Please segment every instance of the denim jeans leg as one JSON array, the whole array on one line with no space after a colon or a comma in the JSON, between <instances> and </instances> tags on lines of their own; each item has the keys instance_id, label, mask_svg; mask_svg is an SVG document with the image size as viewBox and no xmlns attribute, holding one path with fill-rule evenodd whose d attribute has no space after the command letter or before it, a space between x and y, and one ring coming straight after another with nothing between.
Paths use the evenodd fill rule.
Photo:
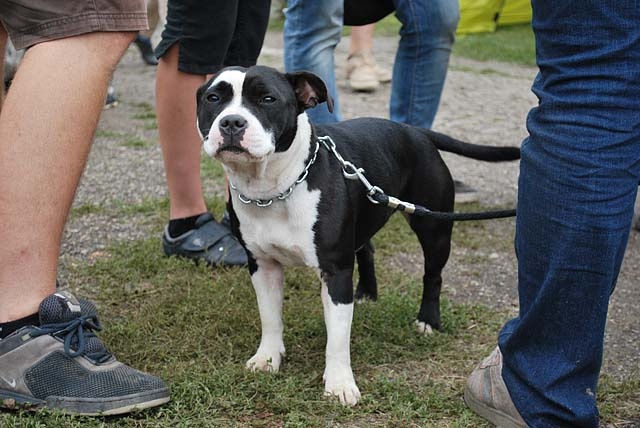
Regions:
<instances>
[{"instance_id":1,"label":"denim jeans leg","mask_svg":"<svg viewBox=\"0 0 640 428\"><path fill-rule=\"evenodd\" d=\"M331 123L341 120L336 81L334 59L334 52L336 45L340 42L343 22L343 0L289 0L285 14L284 43L285 71L289 72L303 70L310 71L320 76L327 85L329 93L334 100L334 111L330 114L325 103L307 111L313 123Z\"/></svg>"},{"instance_id":2,"label":"denim jeans leg","mask_svg":"<svg viewBox=\"0 0 640 428\"><path fill-rule=\"evenodd\" d=\"M532 88L540 102L529 114L527 124L530 136L522 143L515 245L518 261L519 316L506 324L500 334L499 345L504 357L503 377L516 407L530 427L598 427L596 388L602 360L604 333L610 295L614 289L627 242L640 173L640 25L640 13L634 0L585 0L565 2L560 6L552 0L533 0L533 26L536 34L537 58L540 70Z\"/></svg>"},{"instance_id":3,"label":"denim jeans leg","mask_svg":"<svg viewBox=\"0 0 640 428\"><path fill-rule=\"evenodd\" d=\"M390 120L405 123L425 128L431 128L438 108L446 76L450 56L459 17L459 1L445 0L395 0L396 15L402 24L399 45L394 63L390 104Z\"/></svg>"}]
</instances>

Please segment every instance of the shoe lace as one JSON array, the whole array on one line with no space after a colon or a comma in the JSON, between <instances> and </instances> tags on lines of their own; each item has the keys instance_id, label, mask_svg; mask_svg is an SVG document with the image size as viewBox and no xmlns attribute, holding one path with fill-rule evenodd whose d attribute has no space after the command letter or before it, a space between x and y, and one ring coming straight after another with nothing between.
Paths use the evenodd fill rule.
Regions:
<instances>
[{"instance_id":1,"label":"shoe lace","mask_svg":"<svg viewBox=\"0 0 640 428\"><path fill-rule=\"evenodd\" d=\"M99 340L94 332L102 330L102 327L96 315L90 315L88 316L81 316L66 322L58 323L45 324L38 327L31 333L31 337L37 337L49 334L53 336L64 340L64 351L68 356L72 358L80 356L85 356L99 363L103 363L109 360L113 355L102 345L100 350L89 352L86 346L90 339L94 338Z\"/></svg>"}]
</instances>

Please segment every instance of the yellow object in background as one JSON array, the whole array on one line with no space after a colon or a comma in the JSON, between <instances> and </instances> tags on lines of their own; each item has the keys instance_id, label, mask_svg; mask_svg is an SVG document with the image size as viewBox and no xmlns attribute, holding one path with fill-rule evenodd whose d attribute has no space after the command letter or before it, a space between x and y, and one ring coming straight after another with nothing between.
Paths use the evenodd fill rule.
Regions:
<instances>
[{"instance_id":1,"label":"yellow object in background","mask_svg":"<svg viewBox=\"0 0 640 428\"><path fill-rule=\"evenodd\" d=\"M532 16L531 0L506 0L499 17L498 21L498 25L508 25L526 23L531 22Z\"/></svg>"},{"instance_id":2,"label":"yellow object in background","mask_svg":"<svg viewBox=\"0 0 640 428\"><path fill-rule=\"evenodd\" d=\"M507 25L530 22L532 14L530 0L460 0L460 13L461 15L457 30L457 34L463 34L487 32L494 32L498 25Z\"/></svg>"}]
</instances>

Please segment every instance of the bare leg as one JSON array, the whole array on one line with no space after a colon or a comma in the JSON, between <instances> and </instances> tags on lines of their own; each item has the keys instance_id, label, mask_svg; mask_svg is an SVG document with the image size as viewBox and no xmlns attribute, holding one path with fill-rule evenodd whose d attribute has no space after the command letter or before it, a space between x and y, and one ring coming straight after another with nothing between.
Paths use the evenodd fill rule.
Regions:
<instances>
[{"instance_id":1,"label":"bare leg","mask_svg":"<svg viewBox=\"0 0 640 428\"><path fill-rule=\"evenodd\" d=\"M350 55L356 52L363 51L371 52L373 48L373 40L375 27L375 23L361 26L355 26L351 28L349 52Z\"/></svg>"},{"instance_id":2,"label":"bare leg","mask_svg":"<svg viewBox=\"0 0 640 428\"><path fill-rule=\"evenodd\" d=\"M0 53L3 55L0 61L0 77L1 75L3 80L0 89L0 112L2 111L2 107L5 95L4 80L4 56L6 51L6 47L8 35L2 24L0 24Z\"/></svg>"},{"instance_id":3,"label":"bare leg","mask_svg":"<svg viewBox=\"0 0 640 428\"><path fill-rule=\"evenodd\" d=\"M391 81L391 75L390 71L379 67L376 62L373 55L373 48L375 23L362 26L353 26L351 32L349 50L346 71L347 78L352 89L356 91L373 91L377 89L380 83L385 83Z\"/></svg>"},{"instance_id":4,"label":"bare leg","mask_svg":"<svg viewBox=\"0 0 640 428\"><path fill-rule=\"evenodd\" d=\"M42 299L54 291L62 232L88 152L103 104L107 86L112 73L122 54L136 33L93 33L39 44L30 48L24 58L13 82L0 117L0 181L2 188L0 195L0 233L3 243L0 248L0 323L35 314Z\"/></svg>"},{"instance_id":5,"label":"bare leg","mask_svg":"<svg viewBox=\"0 0 640 428\"><path fill-rule=\"evenodd\" d=\"M193 216L207 211L202 192L200 172L201 141L196 128L196 90L205 82L205 76L185 73L178 70L178 45L174 45L159 61L156 85L156 97L159 134L163 153L167 181L170 197L170 219Z\"/></svg>"}]
</instances>

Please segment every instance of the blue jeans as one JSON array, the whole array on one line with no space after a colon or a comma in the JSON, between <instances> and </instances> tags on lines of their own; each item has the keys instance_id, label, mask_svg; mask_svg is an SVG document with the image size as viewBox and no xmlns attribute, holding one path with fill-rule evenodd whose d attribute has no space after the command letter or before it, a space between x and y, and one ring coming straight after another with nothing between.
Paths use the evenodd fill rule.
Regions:
<instances>
[{"instance_id":1,"label":"blue jeans","mask_svg":"<svg viewBox=\"0 0 640 428\"><path fill-rule=\"evenodd\" d=\"M515 405L531 427L597 427L599 417L596 405L596 388L602 360L604 332L609 300L615 286L628 238L640 173L640 10L636 0L578 0L574 1L532 0L539 72L532 87L540 103L530 111L527 121L530 136L523 142L520 169L515 245L518 261L519 316L505 324L498 341L504 357L503 376Z\"/></svg>"},{"instance_id":2,"label":"blue jeans","mask_svg":"<svg viewBox=\"0 0 640 428\"><path fill-rule=\"evenodd\" d=\"M390 120L430 129L438 108L446 76L452 47L459 18L459 2L455 0L393 0L396 7L396 16L402 24L400 32L400 40L394 63L390 104Z\"/></svg>"},{"instance_id":3,"label":"blue jeans","mask_svg":"<svg viewBox=\"0 0 640 428\"><path fill-rule=\"evenodd\" d=\"M458 0L395 0L396 15L402 24L400 32L401 37L394 64L390 105L390 116L392 120L430 129L437 111L446 75L450 55L459 16ZM341 37L343 10L343 0L289 0L284 32L285 58L285 71L305 70L312 71L324 79L337 107L338 103L334 62L334 50ZM324 104L307 111L314 123L326 123L341 120L339 109L335 109L333 115L328 112Z\"/></svg>"},{"instance_id":4,"label":"blue jeans","mask_svg":"<svg viewBox=\"0 0 640 428\"><path fill-rule=\"evenodd\" d=\"M334 113L329 112L325 102L306 112L314 123L331 123L341 120L336 83L334 57L334 51L341 37L343 18L343 0L288 0L284 30L284 52L285 70L288 72L304 70L313 72L321 77L327 85L329 93L334 101Z\"/></svg>"}]
</instances>

